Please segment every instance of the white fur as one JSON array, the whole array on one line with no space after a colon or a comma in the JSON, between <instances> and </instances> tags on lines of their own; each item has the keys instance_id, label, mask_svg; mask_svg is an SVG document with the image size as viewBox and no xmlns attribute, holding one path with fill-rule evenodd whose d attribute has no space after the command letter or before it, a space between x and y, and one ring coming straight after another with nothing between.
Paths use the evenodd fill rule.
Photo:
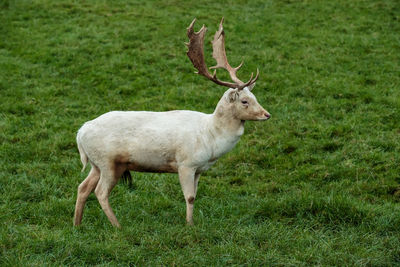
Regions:
<instances>
[{"instance_id":1,"label":"white fur","mask_svg":"<svg viewBox=\"0 0 400 267\"><path fill-rule=\"evenodd\" d=\"M90 161L93 171L78 189L78 196L75 217L75 226L81 222L83 206L88 194L96 187L95 192L104 211L113 225L120 226L108 203L108 196L122 172L128 169L139 171L166 172L178 172L187 205L187 223L192 223L193 204L196 194L199 175L213 165L219 157L230 151L239 140L244 131L244 120L265 120L269 118L269 114L259 105L255 97L247 88L240 91L233 89L227 90L219 102L214 114L205 114L200 112L183 110L163 112L131 111L115 111L104 114L93 120L85 123L79 130L77 136L78 147L83 165ZM247 106L242 103L243 98L249 102Z\"/></svg>"}]
</instances>

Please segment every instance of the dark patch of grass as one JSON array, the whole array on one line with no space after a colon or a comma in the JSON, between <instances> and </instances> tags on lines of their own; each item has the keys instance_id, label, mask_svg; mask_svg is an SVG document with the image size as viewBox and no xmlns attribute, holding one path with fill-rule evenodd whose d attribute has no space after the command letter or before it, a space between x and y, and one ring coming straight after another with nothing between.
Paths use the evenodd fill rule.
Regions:
<instances>
[{"instance_id":1,"label":"dark patch of grass","mask_svg":"<svg viewBox=\"0 0 400 267\"><path fill-rule=\"evenodd\" d=\"M270 200L263 204L256 212L254 216L257 220L281 219L283 220L287 219L296 220L305 220L322 225L333 227L347 225L356 226L371 223L372 218L376 215L370 210L361 205L354 200L341 195L319 196L309 193L309 195L303 193L302 195L297 194L277 200Z\"/></svg>"}]
</instances>

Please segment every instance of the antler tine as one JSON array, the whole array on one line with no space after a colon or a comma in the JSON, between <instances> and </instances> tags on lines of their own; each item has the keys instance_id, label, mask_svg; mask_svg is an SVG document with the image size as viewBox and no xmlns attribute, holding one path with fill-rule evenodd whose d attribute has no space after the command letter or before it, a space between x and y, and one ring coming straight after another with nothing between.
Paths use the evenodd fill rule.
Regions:
<instances>
[{"instance_id":1,"label":"antler tine","mask_svg":"<svg viewBox=\"0 0 400 267\"><path fill-rule=\"evenodd\" d=\"M251 84L252 84L258 80L259 76L259 70L257 67L257 72L256 76L252 82Z\"/></svg>"},{"instance_id":2,"label":"antler tine","mask_svg":"<svg viewBox=\"0 0 400 267\"><path fill-rule=\"evenodd\" d=\"M193 28L195 21L196 23L196 19L195 17L187 29L187 35L192 34L194 32ZM188 45L189 45L189 43L185 43Z\"/></svg>"},{"instance_id":3,"label":"antler tine","mask_svg":"<svg viewBox=\"0 0 400 267\"><path fill-rule=\"evenodd\" d=\"M239 90L240 88L240 90L246 87L251 85L256 82L259 77L259 70L257 67L257 73L254 79L253 80L254 73L252 73L250 78L249 81L240 86Z\"/></svg>"},{"instance_id":4,"label":"antler tine","mask_svg":"<svg viewBox=\"0 0 400 267\"><path fill-rule=\"evenodd\" d=\"M244 62L243 60L235 69L236 71L240 69L242 66Z\"/></svg>"},{"instance_id":5,"label":"antler tine","mask_svg":"<svg viewBox=\"0 0 400 267\"><path fill-rule=\"evenodd\" d=\"M238 89L240 89L240 90L244 88L249 85L250 85L250 84L252 81L254 74L255 73L251 73L251 76L248 82L244 83L241 85L240 86Z\"/></svg>"}]
</instances>

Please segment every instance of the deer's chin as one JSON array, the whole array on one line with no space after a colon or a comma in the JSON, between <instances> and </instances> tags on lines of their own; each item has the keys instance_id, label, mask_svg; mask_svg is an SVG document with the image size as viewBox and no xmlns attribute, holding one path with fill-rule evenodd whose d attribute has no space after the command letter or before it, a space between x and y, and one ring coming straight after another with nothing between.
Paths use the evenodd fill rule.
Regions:
<instances>
[{"instance_id":1,"label":"deer's chin","mask_svg":"<svg viewBox=\"0 0 400 267\"><path fill-rule=\"evenodd\" d=\"M271 118L269 117L259 117L261 118L257 118L256 121L265 121Z\"/></svg>"},{"instance_id":2,"label":"deer's chin","mask_svg":"<svg viewBox=\"0 0 400 267\"><path fill-rule=\"evenodd\" d=\"M241 119L241 121L264 121L269 119L270 118L262 117L251 117L253 118L249 118Z\"/></svg>"}]
</instances>

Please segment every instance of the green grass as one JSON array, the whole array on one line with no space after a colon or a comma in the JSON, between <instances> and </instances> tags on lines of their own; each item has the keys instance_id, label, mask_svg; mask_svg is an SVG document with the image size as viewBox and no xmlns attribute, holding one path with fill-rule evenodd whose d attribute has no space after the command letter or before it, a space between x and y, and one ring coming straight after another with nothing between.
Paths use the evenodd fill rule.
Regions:
<instances>
[{"instance_id":1,"label":"green grass","mask_svg":"<svg viewBox=\"0 0 400 267\"><path fill-rule=\"evenodd\" d=\"M172 1L14 1L1 0L0 5L0 266L71 265L132 265L219 266L224 265L277 266L400 266L400 4L397 0L377 1L272 1ZM201 177L194 215L195 227L185 227L185 205L177 177L173 175L133 173L134 188L120 184L112 191L111 204L123 227L119 230L112 228L94 196L89 197L81 227L73 228L72 221L77 186L84 178L75 142L75 134L83 123L111 110L155 110L188 109L211 113L224 90L201 77L193 74L194 69L186 56L186 28L194 17L198 18L197 30L203 22L209 29L206 46L208 66L213 64L209 41L224 15L228 57L233 65L246 61L239 75L245 79L258 67L262 73L254 91L260 103L272 114L272 119L264 123L247 122L245 134L237 146Z\"/></svg>"}]
</instances>

